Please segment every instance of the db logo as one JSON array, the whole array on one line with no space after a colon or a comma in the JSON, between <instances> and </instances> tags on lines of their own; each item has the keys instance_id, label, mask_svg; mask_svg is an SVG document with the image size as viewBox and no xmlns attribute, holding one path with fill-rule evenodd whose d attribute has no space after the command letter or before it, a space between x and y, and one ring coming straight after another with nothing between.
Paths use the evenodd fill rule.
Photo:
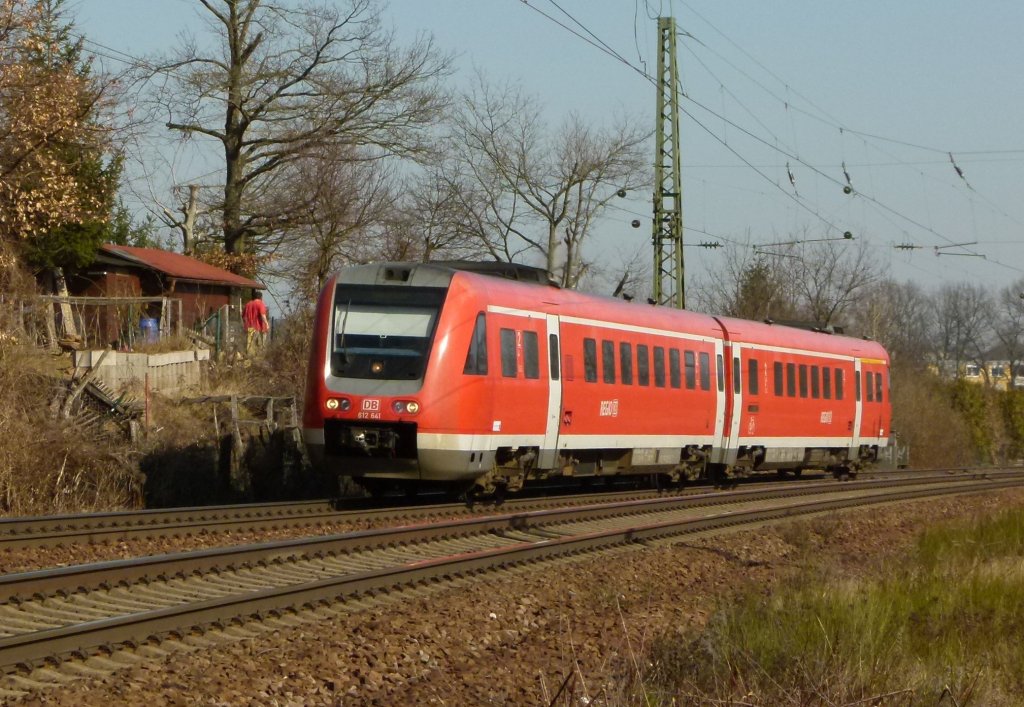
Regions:
<instances>
[{"instance_id":1,"label":"db logo","mask_svg":"<svg viewBox=\"0 0 1024 707\"><path fill-rule=\"evenodd\" d=\"M362 410L368 412L378 412L380 409L380 399L364 399L362 402Z\"/></svg>"}]
</instances>

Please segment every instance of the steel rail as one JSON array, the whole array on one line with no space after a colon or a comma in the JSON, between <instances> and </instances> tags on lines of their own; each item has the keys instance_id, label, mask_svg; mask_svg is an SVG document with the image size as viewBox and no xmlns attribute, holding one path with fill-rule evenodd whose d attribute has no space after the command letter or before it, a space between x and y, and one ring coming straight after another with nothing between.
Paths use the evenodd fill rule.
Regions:
<instances>
[{"instance_id":1,"label":"steel rail","mask_svg":"<svg viewBox=\"0 0 1024 707\"><path fill-rule=\"evenodd\" d=\"M1013 479L976 479L895 491L890 485L883 494L797 502L768 509L735 510L700 517L666 520L526 542L513 542L503 546L414 561L400 562L389 567L276 587L271 587L158 609L127 614L0 638L0 669L27 669L44 660L83 655L100 647L121 644L134 645L169 633L180 635L201 626L217 625L320 605L361 595L529 562L535 562L686 533L698 533L853 507L936 496L992 490L1024 484L1024 477ZM552 517L557 512L549 511L530 515ZM849 485L843 485L843 491L853 492Z\"/></svg>"},{"instance_id":2,"label":"steel rail","mask_svg":"<svg viewBox=\"0 0 1024 707\"><path fill-rule=\"evenodd\" d=\"M455 503L367 508L342 508L343 502L324 499L306 501L188 507L66 515L0 518L0 549L65 546L126 540L189 536L201 533L219 533L316 526L349 522L422 519L442 515L466 515L494 508L536 508L598 503L618 499L642 499L659 495L658 491L635 491L620 490L585 494L523 497L503 501L500 505L488 503L474 505ZM943 478L950 473L980 473L958 469L917 472L915 478ZM682 492L688 494L701 493L701 487L691 487ZM991 470L983 473L1013 473L1006 470Z\"/></svg>"},{"instance_id":3,"label":"steel rail","mask_svg":"<svg viewBox=\"0 0 1024 707\"><path fill-rule=\"evenodd\" d=\"M773 488L647 498L453 519L319 536L205 549L0 575L0 603L141 581L151 581L200 572L235 570L249 566L289 561L299 557L321 557L385 546L424 542L504 530L514 530L532 525L556 523L644 512L760 501L796 496L912 486L941 482L956 483L1004 478L1024 480L1024 471L1009 472L982 472L949 476L891 480L866 480L839 484L832 482L777 486Z\"/></svg>"}]
</instances>

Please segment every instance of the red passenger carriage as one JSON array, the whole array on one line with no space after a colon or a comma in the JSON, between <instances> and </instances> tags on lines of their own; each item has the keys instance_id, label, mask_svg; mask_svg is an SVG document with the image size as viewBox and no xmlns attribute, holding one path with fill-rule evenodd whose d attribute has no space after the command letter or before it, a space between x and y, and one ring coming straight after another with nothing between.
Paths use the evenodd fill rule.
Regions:
<instances>
[{"instance_id":1,"label":"red passenger carriage","mask_svg":"<svg viewBox=\"0 0 1024 707\"><path fill-rule=\"evenodd\" d=\"M449 482L516 489L529 479L555 475L665 474L673 478L767 470L827 469L837 473L854 473L887 444L890 420L888 355L876 342L770 324L720 317L593 296L547 285L541 270L506 264L430 264L389 263L346 268L328 282L319 299L307 384L304 432L312 457L328 471L366 481Z\"/></svg>"}]
</instances>

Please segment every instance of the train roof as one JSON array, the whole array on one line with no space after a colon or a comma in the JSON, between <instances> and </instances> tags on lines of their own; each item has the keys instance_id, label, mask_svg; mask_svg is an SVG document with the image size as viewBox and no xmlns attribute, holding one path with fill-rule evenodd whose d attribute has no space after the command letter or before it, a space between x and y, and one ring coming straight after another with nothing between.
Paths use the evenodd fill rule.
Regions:
<instances>
[{"instance_id":1,"label":"train roof","mask_svg":"<svg viewBox=\"0 0 1024 707\"><path fill-rule=\"evenodd\" d=\"M874 341L778 324L711 315L559 288L549 281L546 270L517 264L465 261L422 262L390 262L348 267L343 270L339 282L354 284L448 287L456 278L471 289L485 292L488 298L500 300L503 305L531 308L558 314L666 330L683 330L697 335L720 338L725 330L731 340L755 344L888 360L888 355L882 346Z\"/></svg>"}]
</instances>

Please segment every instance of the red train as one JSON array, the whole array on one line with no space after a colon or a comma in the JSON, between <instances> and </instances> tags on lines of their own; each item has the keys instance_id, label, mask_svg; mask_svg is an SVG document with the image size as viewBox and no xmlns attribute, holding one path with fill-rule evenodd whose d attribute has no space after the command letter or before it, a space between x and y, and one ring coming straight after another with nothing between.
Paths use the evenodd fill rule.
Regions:
<instances>
[{"instance_id":1,"label":"red train","mask_svg":"<svg viewBox=\"0 0 1024 707\"><path fill-rule=\"evenodd\" d=\"M888 354L879 343L814 331L703 314L595 296L548 285L542 270L496 263L387 263L346 268L329 281L319 297L305 397L304 435L312 457L323 468L370 486L385 482L460 482L482 488L515 490L531 479L560 475L664 474L674 479L773 470L797 473L809 468L853 474L887 445L891 415Z\"/></svg>"}]
</instances>

